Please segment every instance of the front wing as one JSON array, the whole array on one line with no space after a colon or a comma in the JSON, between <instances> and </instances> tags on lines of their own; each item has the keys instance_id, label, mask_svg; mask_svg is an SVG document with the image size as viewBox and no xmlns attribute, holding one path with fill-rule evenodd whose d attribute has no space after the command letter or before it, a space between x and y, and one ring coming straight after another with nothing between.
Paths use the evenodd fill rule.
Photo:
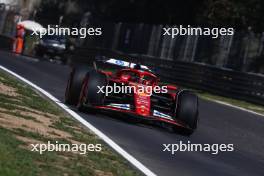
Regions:
<instances>
[{"instance_id":1,"label":"front wing","mask_svg":"<svg viewBox=\"0 0 264 176\"><path fill-rule=\"evenodd\" d=\"M96 106L89 107L91 108L104 110L114 112L122 112L122 114L128 115L128 116L136 118L140 118L140 119L148 121L152 121L163 122L168 124L175 125L175 126L187 129L191 129L190 127L183 122L179 120L175 119L173 119L169 116L161 113L154 110L153 115L147 116L143 116L139 114L138 114L134 111L129 109L129 108L124 105L121 105L124 107L120 107L120 105L116 104L110 104L112 105Z\"/></svg>"}]
</instances>

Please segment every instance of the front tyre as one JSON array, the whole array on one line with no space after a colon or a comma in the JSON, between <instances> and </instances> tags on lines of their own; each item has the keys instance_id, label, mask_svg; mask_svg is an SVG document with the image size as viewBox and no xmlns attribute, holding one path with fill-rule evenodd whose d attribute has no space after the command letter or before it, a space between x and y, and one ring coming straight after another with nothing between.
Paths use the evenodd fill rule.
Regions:
<instances>
[{"instance_id":1,"label":"front tyre","mask_svg":"<svg viewBox=\"0 0 264 176\"><path fill-rule=\"evenodd\" d=\"M78 66L78 67L73 68L70 74L67 85L65 95L65 103L71 105L77 105L79 99L80 93L82 86L83 81L88 71L87 67L82 66Z\"/></svg>"},{"instance_id":2,"label":"front tyre","mask_svg":"<svg viewBox=\"0 0 264 176\"><path fill-rule=\"evenodd\" d=\"M82 111L85 109L85 105L96 106L104 105L105 93L100 91L99 87L103 87L107 86L107 78L105 74L99 73L94 70L87 73L87 74L83 82L81 91L78 104L77 106L78 110Z\"/></svg>"},{"instance_id":3,"label":"front tyre","mask_svg":"<svg viewBox=\"0 0 264 176\"><path fill-rule=\"evenodd\" d=\"M178 97L176 113L177 117L176 118L187 124L190 129L188 133L190 134L197 128L198 118L198 98L196 95L189 91L183 91L179 93Z\"/></svg>"}]
</instances>

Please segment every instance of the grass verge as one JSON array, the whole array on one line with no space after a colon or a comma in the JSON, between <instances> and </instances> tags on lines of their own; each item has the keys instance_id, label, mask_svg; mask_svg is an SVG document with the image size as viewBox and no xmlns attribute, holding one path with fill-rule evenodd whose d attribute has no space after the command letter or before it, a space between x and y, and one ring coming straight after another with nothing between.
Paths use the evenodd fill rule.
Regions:
<instances>
[{"instance_id":1,"label":"grass verge","mask_svg":"<svg viewBox=\"0 0 264 176\"><path fill-rule=\"evenodd\" d=\"M12 77L0 71L0 161L0 175L11 176L56 175L77 175L84 175L107 176L120 175L124 176L141 175L138 171L132 168L130 164L110 148L94 134L75 120L66 114L51 102L43 97L26 85L18 81ZM49 141L53 143L57 142L65 144L102 144L102 150L98 152L89 152L83 155L77 152L44 152L43 154L31 151L32 147L31 144L47 144Z\"/></svg>"}]
</instances>

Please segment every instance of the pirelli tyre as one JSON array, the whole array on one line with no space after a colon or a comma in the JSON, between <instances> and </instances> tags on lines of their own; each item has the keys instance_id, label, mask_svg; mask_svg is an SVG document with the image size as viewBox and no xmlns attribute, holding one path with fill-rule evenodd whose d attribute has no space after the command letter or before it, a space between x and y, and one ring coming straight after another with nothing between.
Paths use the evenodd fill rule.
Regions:
<instances>
[{"instance_id":1,"label":"pirelli tyre","mask_svg":"<svg viewBox=\"0 0 264 176\"><path fill-rule=\"evenodd\" d=\"M107 86L107 78L105 74L96 72L97 71L93 70L89 72L86 75L85 79L84 79L78 104L77 106L78 110L83 111L85 108L85 104L88 105L95 106L99 106L104 104L105 94L104 92L100 91L99 87L102 88L106 86Z\"/></svg>"},{"instance_id":2,"label":"pirelli tyre","mask_svg":"<svg viewBox=\"0 0 264 176\"><path fill-rule=\"evenodd\" d=\"M182 121L187 124L190 129L188 133L192 134L191 133L197 128L198 118L198 98L196 95L189 91L180 91L178 95L177 106L176 113L177 117L176 118Z\"/></svg>"},{"instance_id":3,"label":"pirelli tyre","mask_svg":"<svg viewBox=\"0 0 264 176\"><path fill-rule=\"evenodd\" d=\"M66 89L65 94L65 103L71 105L77 105L79 98L82 85L84 79L86 75L89 70L87 67L83 66L77 66L73 68L71 72L68 80Z\"/></svg>"}]
</instances>

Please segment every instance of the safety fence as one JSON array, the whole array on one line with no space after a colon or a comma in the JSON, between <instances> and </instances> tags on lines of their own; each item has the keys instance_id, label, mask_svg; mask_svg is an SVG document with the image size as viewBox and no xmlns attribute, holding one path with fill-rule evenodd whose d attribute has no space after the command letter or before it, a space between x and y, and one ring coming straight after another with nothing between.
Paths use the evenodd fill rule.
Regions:
<instances>
[{"instance_id":1,"label":"safety fence","mask_svg":"<svg viewBox=\"0 0 264 176\"><path fill-rule=\"evenodd\" d=\"M155 57L163 60L167 60L204 63L221 68L227 68L239 71L260 73L264 73L264 33L255 33L249 29L246 31L235 31L233 36L218 36L218 38L212 38L212 36L200 36L192 35L176 36L173 38L168 35L163 35L164 31L163 28L174 27L178 27L176 26L145 24L140 24L95 22L93 25L102 27L103 35L101 36L83 38L82 47L95 47L121 51L125 53L137 53Z\"/></svg>"}]
</instances>

